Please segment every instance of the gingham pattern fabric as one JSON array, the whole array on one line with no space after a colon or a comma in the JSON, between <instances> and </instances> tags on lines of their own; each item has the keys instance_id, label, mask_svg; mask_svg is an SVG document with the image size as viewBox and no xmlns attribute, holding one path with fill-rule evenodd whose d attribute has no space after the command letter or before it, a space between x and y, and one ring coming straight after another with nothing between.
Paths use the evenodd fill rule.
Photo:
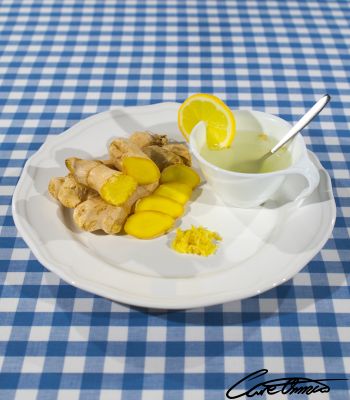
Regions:
<instances>
[{"instance_id":1,"label":"gingham pattern fabric","mask_svg":"<svg viewBox=\"0 0 350 400\"><path fill-rule=\"evenodd\" d=\"M329 1L201 0L33 1L16 2L0 1L0 225L0 399L76 399L171 400L224 399L228 387L245 375L261 368L269 369L271 379L288 375L299 375L311 378L350 378L350 302L349 298L350 246L349 236L350 220L350 116L350 9L348 0ZM169 313L128 307L76 289L49 272L36 260L14 227L10 206L13 191L26 159L37 150L48 136L58 134L87 116L120 105L138 105L169 101L182 101L189 95L198 92L214 93L234 108L247 107L279 115L292 122L326 92L332 95L332 102L305 132L307 144L317 155L332 177L338 212L335 230L322 251L292 280L257 297L207 308ZM331 384L331 392L311 397L325 399L350 399L348 382ZM275 394L274 399L288 397ZM297 394L289 398L306 398Z\"/></svg>"}]
</instances>

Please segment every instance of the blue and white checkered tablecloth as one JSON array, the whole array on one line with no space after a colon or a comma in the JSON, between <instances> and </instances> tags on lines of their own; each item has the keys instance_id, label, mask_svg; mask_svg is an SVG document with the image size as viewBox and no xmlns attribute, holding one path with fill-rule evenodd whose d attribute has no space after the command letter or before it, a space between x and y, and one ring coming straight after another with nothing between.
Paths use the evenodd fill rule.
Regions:
<instances>
[{"instance_id":1,"label":"blue and white checkered tablecloth","mask_svg":"<svg viewBox=\"0 0 350 400\"><path fill-rule=\"evenodd\" d=\"M350 300L349 283L350 261L350 23L350 1L258 0L210 0L20 1L1 0L0 6L0 324L0 400L65 399L179 400L225 399L225 391L236 381L261 368L268 368L271 379L288 375L299 375L311 378L350 378ZM257 297L207 308L173 312L143 310L116 303L72 287L47 270L35 259L15 228L11 213L12 194L26 159L35 152L49 135L57 135L81 119L114 106L157 103L163 101L182 101L189 95L198 92L214 93L234 108L247 107L279 115L292 122L326 92L332 95L333 101L305 133L308 146L315 152L332 177L338 212L335 230L322 251L292 280ZM316 399L350 399L349 382L334 382L329 393L309 396ZM276 395L267 398L282 399L288 396ZM300 394L288 398L307 398Z\"/></svg>"}]
</instances>

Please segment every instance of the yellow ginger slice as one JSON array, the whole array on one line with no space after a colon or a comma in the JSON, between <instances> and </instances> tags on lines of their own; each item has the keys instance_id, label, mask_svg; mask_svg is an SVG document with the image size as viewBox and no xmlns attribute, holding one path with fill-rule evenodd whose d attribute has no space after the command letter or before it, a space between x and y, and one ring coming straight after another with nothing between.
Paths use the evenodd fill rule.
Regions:
<instances>
[{"instance_id":1,"label":"yellow ginger slice","mask_svg":"<svg viewBox=\"0 0 350 400\"><path fill-rule=\"evenodd\" d=\"M146 211L154 211L161 212L170 216L174 218L177 218L182 215L184 211L184 207L179 203L175 201L165 197L156 195L151 195L138 200L135 207L135 212Z\"/></svg>"},{"instance_id":2,"label":"yellow ginger slice","mask_svg":"<svg viewBox=\"0 0 350 400\"><path fill-rule=\"evenodd\" d=\"M120 175L114 175L109 178L101 188L99 192L102 198L107 202L115 206L122 205L127 202L132 195L135 191L137 187L137 183L132 177L122 174Z\"/></svg>"},{"instance_id":3,"label":"yellow ginger slice","mask_svg":"<svg viewBox=\"0 0 350 400\"><path fill-rule=\"evenodd\" d=\"M201 226L197 227L192 226L191 229L185 230L177 229L176 236L172 242L171 247L176 251L180 253L191 254L202 256L208 256L216 252L218 246L217 242L222 240L221 236L215 232L213 232Z\"/></svg>"},{"instance_id":4,"label":"yellow ginger slice","mask_svg":"<svg viewBox=\"0 0 350 400\"><path fill-rule=\"evenodd\" d=\"M183 205L189 200L192 193L192 191L191 187L183 183L177 182L168 182L170 183L165 183L160 185L154 192L155 195L157 195L169 198Z\"/></svg>"},{"instance_id":5,"label":"yellow ginger slice","mask_svg":"<svg viewBox=\"0 0 350 400\"><path fill-rule=\"evenodd\" d=\"M192 188L198 186L200 182L200 178L198 174L190 167L180 164L176 164L178 165L173 165L169 166L162 171L160 181L161 183L176 182L184 183Z\"/></svg>"},{"instance_id":6,"label":"yellow ginger slice","mask_svg":"<svg viewBox=\"0 0 350 400\"><path fill-rule=\"evenodd\" d=\"M172 228L175 220L168 215L159 212L153 211L141 211L136 213L129 216L124 226L125 232L130 235L140 239L151 239L162 235Z\"/></svg>"},{"instance_id":7,"label":"yellow ginger slice","mask_svg":"<svg viewBox=\"0 0 350 400\"><path fill-rule=\"evenodd\" d=\"M160 171L157 165L152 160L148 158L136 157L126 157L123 162L123 172L128 175L133 177L139 184L144 185L153 183L158 181L160 177Z\"/></svg>"}]
</instances>

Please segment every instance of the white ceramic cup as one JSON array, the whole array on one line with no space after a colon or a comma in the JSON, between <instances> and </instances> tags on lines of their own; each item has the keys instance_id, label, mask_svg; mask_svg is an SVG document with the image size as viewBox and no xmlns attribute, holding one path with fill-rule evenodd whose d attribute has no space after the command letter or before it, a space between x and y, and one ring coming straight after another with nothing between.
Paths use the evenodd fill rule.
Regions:
<instances>
[{"instance_id":1,"label":"white ceramic cup","mask_svg":"<svg viewBox=\"0 0 350 400\"><path fill-rule=\"evenodd\" d=\"M307 150L303 137L299 134L289 143L288 148L291 154L292 160L291 164L287 169L266 173L253 174L249 173L242 173L225 170L210 163L200 155L201 151L206 142L206 128L204 123L200 122L193 129L190 136L190 146L192 153L197 160L201 170L207 181L212 187L215 192L226 204L237 207L246 208L256 207L264 203L273 196L285 180L287 176L294 175L301 175L304 179L305 183L304 187L294 200L299 203L313 192L318 185L320 177L317 169L308 157ZM279 117L262 112L250 110L234 110L237 131L248 131L259 133L264 133L279 140L286 134L291 127L289 123Z\"/></svg>"}]
</instances>

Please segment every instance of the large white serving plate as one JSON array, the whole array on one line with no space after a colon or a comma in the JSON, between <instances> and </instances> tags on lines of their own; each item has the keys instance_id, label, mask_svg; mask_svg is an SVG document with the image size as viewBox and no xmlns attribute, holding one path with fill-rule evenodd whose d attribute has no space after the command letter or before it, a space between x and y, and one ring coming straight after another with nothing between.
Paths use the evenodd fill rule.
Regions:
<instances>
[{"instance_id":1,"label":"large white serving plate","mask_svg":"<svg viewBox=\"0 0 350 400\"><path fill-rule=\"evenodd\" d=\"M86 158L106 157L108 143L116 136L126 137L136 130L150 130L157 133L167 133L172 139L183 140L177 128L177 112L179 105L175 103L163 103L154 105L113 109L90 117L80 122L62 134L50 139L27 161L13 196L13 216L18 230L39 261L47 268L71 284L88 291L121 302L146 307L168 309L181 309L216 304L257 295L288 280L301 270L323 246L330 235L335 221L336 209L329 177L313 153L310 157L319 170L321 177L319 188L299 207L285 200L293 187L301 184L295 180L287 181L276 198L264 206L253 209L230 208L222 204L205 182L195 193L186 213L176 225L186 229L192 225L201 225L220 233L223 239L216 254L207 258L176 253L169 247L175 231L165 236L149 241L138 240L125 235L112 236L82 232L73 225L70 210L60 207L48 194L47 187L50 177L66 175L64 160L71 156Z\"/></svg>"}]
</instances>

